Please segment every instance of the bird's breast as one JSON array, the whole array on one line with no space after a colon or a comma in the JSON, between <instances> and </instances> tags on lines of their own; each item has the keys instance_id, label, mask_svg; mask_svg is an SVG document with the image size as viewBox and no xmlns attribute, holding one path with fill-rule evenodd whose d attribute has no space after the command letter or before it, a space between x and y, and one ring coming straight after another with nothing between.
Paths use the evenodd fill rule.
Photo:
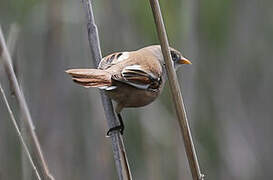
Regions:
<instances>
[{"instance_id":1,"label":"bird's breast","mask_svg":"<svg viewBox=\"0 0 273 180\"><path fill-rule=\"evenodd\" d=\"M160 94L163 88L164 84L162 82L161 85L156 89L152 89L154 88L143 90L145 89L139 89L137 88L126 84L120 83L122 85L117 85L117 88L110 91L106 91L110 98L117 102L117 103L122 105L124 107L139 107L147 105L154 101Z\"/></svg>"}]
</instances>

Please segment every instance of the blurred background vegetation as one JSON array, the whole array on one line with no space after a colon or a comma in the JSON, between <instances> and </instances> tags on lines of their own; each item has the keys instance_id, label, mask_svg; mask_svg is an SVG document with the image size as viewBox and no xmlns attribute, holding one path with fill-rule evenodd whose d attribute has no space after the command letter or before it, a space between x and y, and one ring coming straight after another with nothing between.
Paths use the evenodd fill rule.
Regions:
<instances>
[{"instance_id":1,"label":"blurred background vegetation","mask_svg":"<svg viewBox=\"0 0 273 180\"><path fill-rule=\"evenodd\" d=\"M184 66L178 73L188 115L202 170L209 180L246 180L269 179L273 177L272 167L273 133L272 128L273 118L273 60L273 0L208 0L204 1L194 0L180 0L166 1L160 0L161 6L171 46L179 50L193 62L192 66ZM107 127L99 95L98 90L82 88L74 84L64 71L69 68L84 67L93 67L87 37L85 15L81 1L69 0L0 0L0 22L7 36L11 23L19 23L20 30L16 51L13 55L14 65L34 121L39 139L50 169L56 179L76 180L81 179L117 179L113 159L110 140L105 137ZM126 128L124 137L132 172L134 179L160 180L173 179L191 179L182 140L167 85L161 97L152 104L144 108L128 109L123 112ZM103 56L115 51L134 50L152 44L158 44L157 36L149 3L143 0L93 0L96 21L98 26ZM11 123L5 105L0 98L0 180L36 179L21 150L20 144ZM4 85L6 92L11 93L6 75L0 63L0 80ZM11 94L9 98L16 112L18 108ZM18 112L17 120L21 120Z\"/></svg>"}]
</instances>

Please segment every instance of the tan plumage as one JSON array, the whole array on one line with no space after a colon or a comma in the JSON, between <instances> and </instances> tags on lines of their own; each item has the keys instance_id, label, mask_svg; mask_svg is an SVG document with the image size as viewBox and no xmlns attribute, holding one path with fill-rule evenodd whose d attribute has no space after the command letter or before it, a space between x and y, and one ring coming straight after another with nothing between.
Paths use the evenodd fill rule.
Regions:
<instances>
[{"instance_id":1,"label":"tan plumage","mask_svg":"<svg viewBox=\"0 0 273 180\"><path fill-rule=\"evenodd\" d=\"M101 89L105 89L110 98L117 102L116 111L119 114L124 107L138 107L147 105L156 99L162 90L166 79L165 66L160 46L158 45L153 45L135 51L127 52L119 52L108 55L102 59L97 69L72 69L65 71L71 75L74 82L86 87L97 87ZM178 68L179 65L184 64L190 64L190 61L184 58L177 50L170 48L173 61L174 68Z\"/></svg>"},{"instance_id":2,"label":"tan plumage","mask_svg":"<svg viewBox=\"0 0 273 180\"><path fill-rule=\"evenodd\" d=\"M83 86L88 87L96 87L107 86L111 86L112 83L111 78L111 74L105 71L97 69L72 69L65 71L72 76L72 80L77 83Z\"/></svg>"}]
</instances>

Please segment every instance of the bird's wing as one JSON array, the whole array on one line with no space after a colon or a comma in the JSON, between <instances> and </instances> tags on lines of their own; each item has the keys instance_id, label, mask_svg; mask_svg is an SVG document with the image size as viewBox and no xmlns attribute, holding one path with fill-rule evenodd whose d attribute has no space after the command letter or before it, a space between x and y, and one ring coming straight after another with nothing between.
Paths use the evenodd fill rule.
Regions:
<instances>
[{"instance_id":1,"label":"bird's wing","mask_svg":"<svg viewBox=\"0 0 273 180\"><path fill-rule=\"evenodd\" d=\"M139 65L129 65L131 66L127 66L122 69L121 74L117 74L112 76L112 79L128 84L140 89L147 89L154 90L158 89L162 82L161 77L156 76L154 73L146 71Z\"/></svg>"},{"instance_id":2,"label":"bird's wing","mask_svg":"<svg viewBox=\"0 0 273 180\"><path fill-rule=\"evenodd\" d=\"M150 57L149 61L147 61L147 57L143 58L142 56L135 56L137 55L132 56L131 52L118 52L109 55L103 58L100 63L98 67L100 69L105 70L111 72L112 76L112 79L135 87L141 89L146 89L156 91L160 86L162 82L162 78L158 75L161 73L155 70L158 65L159 64L152 63L150 62L154 62L154 57ZM144 64L149 67L143 67L138 64L142 64L145 60L146 61ZM132 62L134 62L137 64L132 64Z\"/></svg>"},{"instance_id":3,"label":"bird's wing","mask_svg":"<svg viewBox=\"0 0 273 180\"><path fill-rule=\"evenodd\" d=\"M113 53L105 57L101 60L99 64L98 69L102 69L105 70L118 63L121 62L129 57L129 52L115 52L117 53Z\"/></svg>"}]
</instances>

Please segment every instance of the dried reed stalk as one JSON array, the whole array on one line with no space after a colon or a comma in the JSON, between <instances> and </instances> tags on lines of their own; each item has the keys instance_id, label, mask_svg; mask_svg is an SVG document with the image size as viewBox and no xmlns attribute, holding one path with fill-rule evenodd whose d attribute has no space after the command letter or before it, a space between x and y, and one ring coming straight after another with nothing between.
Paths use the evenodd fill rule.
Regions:
<instances>
[{"instance_id":1,"label":"dried reed stalk","mask_svg":"<svg viewBox=\"0 0 273 180\"><path fill-rule=\"evenodd\" d=\"M13 90L15 94L15 96L19 105L22 116L25 124L26 130L29 140L29 144L32 157L34 161L34 163L41 177L41 179L46 180L52 180L54 179L52 175L50 174L46 163L36 134L34 130L33 122L27 105L24 97L22 92L20 88L14 72L11 59L3 34L2 30L0 25L0 58L2 61L6 72L12 85Z\"/></svg>"},{"instance_id":2,"label":"dried reed stalk","mask_svg":"<svg viewBox=\"0 0 273 180\"><path fill-rule=\"evenodd\" d=\"M117 172L118 174L119 180L131 180L132 178L128 161L122 136L119 132L116 132L111 134L112 149L114 154L114 158ZM102 58L99 39L97 27L95 23L92 6L91 0L82 0L85 9L88 22L87 21L88 38L92 56L95 65L98 66L99 63ZM109 128L112 127L119 125L119 124L114 113L113 108L112 102L108 96L107 96L103 90L100 90L101 98L104 109L105 114Z\"/></svg>"},{"instance_id":3,"label":"dried reed stalk","mask_svg":"<svg viewBox=\"0 0 273 180\"><path fill-rule=\"evenodd\" d=\"M159 41L160 39L161 48L166 64L166 68L169 81L170 88L177 116L181 132L183 136L185 148L187 156L191 171L192 177L195 180L200 180L204 179L204 175L201 173L195 149L190 130L189 124L187 118L182 96L176 74L173 67L170 53L169 49L169 45L165 28L158 0L150 0L150 4L152 9L155 22L157 30Z\"/></svg>"},{"instance_id":4,"label":"dried reed stalk","mask_svg":"<svg viewBox=\"0 0 273 180\"><path fill-rule=\"evenodd\" d=\"M33 161L33 159L30 153L30 151L27 146L27 144L24 139L17 123L15 119L14 113L13 112L9 104L4 91L0 82L0 92L3 98L5 104L8 110L8 112L10 116L12 122L21 143L26 154L28 159L29 159L31 165L38 179L41 180L41 177Z\"/></svg>"}]
</instances>

